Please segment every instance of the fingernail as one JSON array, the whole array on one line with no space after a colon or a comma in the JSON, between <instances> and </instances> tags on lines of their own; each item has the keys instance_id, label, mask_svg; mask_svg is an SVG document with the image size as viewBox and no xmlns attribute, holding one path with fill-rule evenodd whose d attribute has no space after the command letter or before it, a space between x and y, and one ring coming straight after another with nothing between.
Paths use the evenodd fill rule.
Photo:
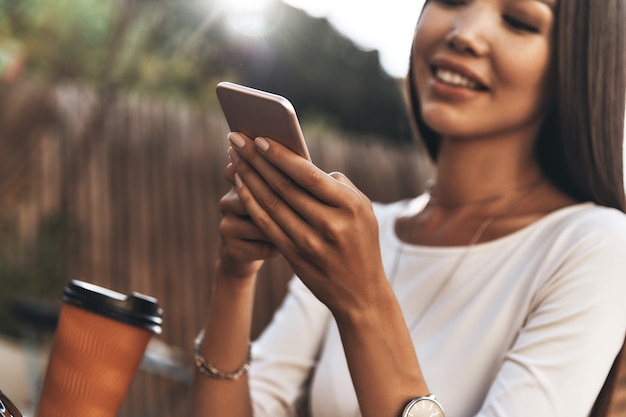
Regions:
<instances>
[{"instance_id":1,"label":"fingernail","mask_svg":"<svg viewBox=\"0 0 626 417\"><path fill-rule=\"evenodd\" d=\"M270 145L268 142L268 141L261 137L257 137L254 141L255 144L261 151L265 152L269 149Z\"/></svg>"},{"instance_id":2,"label":"fingernail","mask_svg":"<svg viewBox=\"0 0 626 417\"><path fill-rule=\"evenodd\" d=\"M228 152L228 154L230 158L233 163L237 163L240 159L240 157L236 150L231 147L229 147Z\"/></svg>"},{"instance_id":3,"label":"fingernail","mask_svg":"<svg viewBox=\"0 0 626 417\"><path fill-rule=\"evenodd\" d=\"M239 134L235 132L231 132L228 136L229 141L236 147L239 148L243 148L245 144L245 139Z\"/></svg>"},{"instance_id":4,"label":"fingernail","mask_svg":"<svg viewBox=\"0 0 626 417\"><path fill-rule=\"evenodd\" d=\"M243 186L243 182L241 178L238 173L235 173L234 177L235 181L235 184L237 188L242 188Z\"/></svg>"}]
</instances>

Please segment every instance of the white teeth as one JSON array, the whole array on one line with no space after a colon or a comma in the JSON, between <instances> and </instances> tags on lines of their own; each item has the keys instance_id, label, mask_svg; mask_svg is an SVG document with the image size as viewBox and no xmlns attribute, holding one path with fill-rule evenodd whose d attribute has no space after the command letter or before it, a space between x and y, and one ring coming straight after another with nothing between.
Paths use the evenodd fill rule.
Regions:
<instances>
[{"instance_id":1,"label":"white teeth","mask_svg":"<svg viewBox=\"0 0 626 417\"><path fill-rule=\"evenodd\" d=\"M449 69L437 68L435 72L435 76L441 81L447 84L464 87L472 89L479 89L479 84L473 80L461 74Z\"/></svg>"}]
</instances>

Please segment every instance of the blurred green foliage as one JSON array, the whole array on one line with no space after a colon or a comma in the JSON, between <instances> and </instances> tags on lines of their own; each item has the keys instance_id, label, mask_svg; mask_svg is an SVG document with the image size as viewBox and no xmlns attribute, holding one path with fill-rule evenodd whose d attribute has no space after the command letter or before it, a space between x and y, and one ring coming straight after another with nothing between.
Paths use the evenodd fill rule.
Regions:
<instances>
[{"instance_id":1,"label":"blurred green foliage","mask_svg":"<svg viewBox=\"0 0 626 417\"><path fill-rule=\"evenodd\" d=\"M3 12L0 16L0 33L4 38L17 39L20 43L20 50L16 52L19 58L24 59L30 73L55 79L57 76L72 77L84 76L92 80L99 71L103 58L103 48L109 31L112 11L109 3L90 0L73 1L65 0L50 1L46 0L0 0Z\"/></svg>"}]
</instances>

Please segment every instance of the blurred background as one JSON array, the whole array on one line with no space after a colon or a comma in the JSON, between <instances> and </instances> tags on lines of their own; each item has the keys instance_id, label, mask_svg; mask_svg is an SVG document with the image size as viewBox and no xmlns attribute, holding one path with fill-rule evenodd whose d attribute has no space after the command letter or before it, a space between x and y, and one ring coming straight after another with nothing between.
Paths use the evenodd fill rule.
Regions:
<instances>
[{"instance_id":1,"label":"blurred background","mask_svg":"<svg viewBox=\"0 0 626 417\"><path fill-rule=\"evenodd\" d=\"M72 278L87 281L124 293L136 291L156 297L164 311L163 333L151 343L119 416L127 417L186 416L193 340L204 319L211 288L211 274L217 246L218 201L228 188L222 174L227 162L227 128L213 92L218 81L229 80L287 96L297 109L314 161L326 171L344 171L374 201L387 201L419 194L432 170L425 155L413 141L404 105L403 86L413 29L423 3L419 1L271 0L0 0L0 387L26 415L32 415L58 316L62 289ZM264 266L255 304L253 338L265 327L285 293L285 284L292 273L279 258Z\"/></svg>"},{"instance_id":2,"label":"blurred background","mask_svg":"<svg viewBox=\"0 0 626 417\"><path fill-rule=\"evenodd\" d=\"M139 292L156 297L164 311L163 334L153 339L119 416L186 416L193 340L205 317L217 242L218 201L228 188L222 172L227 163L227 128L214 94L216 83L225 79L287 96L297 109L314 160L327 171L342 170L374 200L388 201L420 192L431 167L413 142L403 102L402 78L407 66L411 36L419 9L370 6L349 2L284 3L268 0L0 0L0 387L26 415L32 416L60 308L60 294L70 279L80 279L124 293ZM291 272L280 258L266 265L256 299L253 336L260 332L283 297ZM376 50L384 34L396 42L395 64ZM381 25L408 20L406 25ZM353 25L363 15L362 26Z\"/></svg>"}]
</instances>

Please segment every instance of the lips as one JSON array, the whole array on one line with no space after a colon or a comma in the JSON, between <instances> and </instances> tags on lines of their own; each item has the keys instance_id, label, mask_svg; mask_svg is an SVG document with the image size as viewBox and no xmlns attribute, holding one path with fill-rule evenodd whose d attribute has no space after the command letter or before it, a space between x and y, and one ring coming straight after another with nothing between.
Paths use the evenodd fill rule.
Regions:
<instances>
[{"instance_id":1,"label":"lips","mask_svg":"<svg viewBox=\"0 0 626 417\"><path fill-rule=\"evenodd\" d=\"M489 90L485 83L483 82L469 70L457 64L440 61L431 65L431 71L434 78L439 81L447 85L478 91L487 91Z\"/></svg>"}]
</instances>

